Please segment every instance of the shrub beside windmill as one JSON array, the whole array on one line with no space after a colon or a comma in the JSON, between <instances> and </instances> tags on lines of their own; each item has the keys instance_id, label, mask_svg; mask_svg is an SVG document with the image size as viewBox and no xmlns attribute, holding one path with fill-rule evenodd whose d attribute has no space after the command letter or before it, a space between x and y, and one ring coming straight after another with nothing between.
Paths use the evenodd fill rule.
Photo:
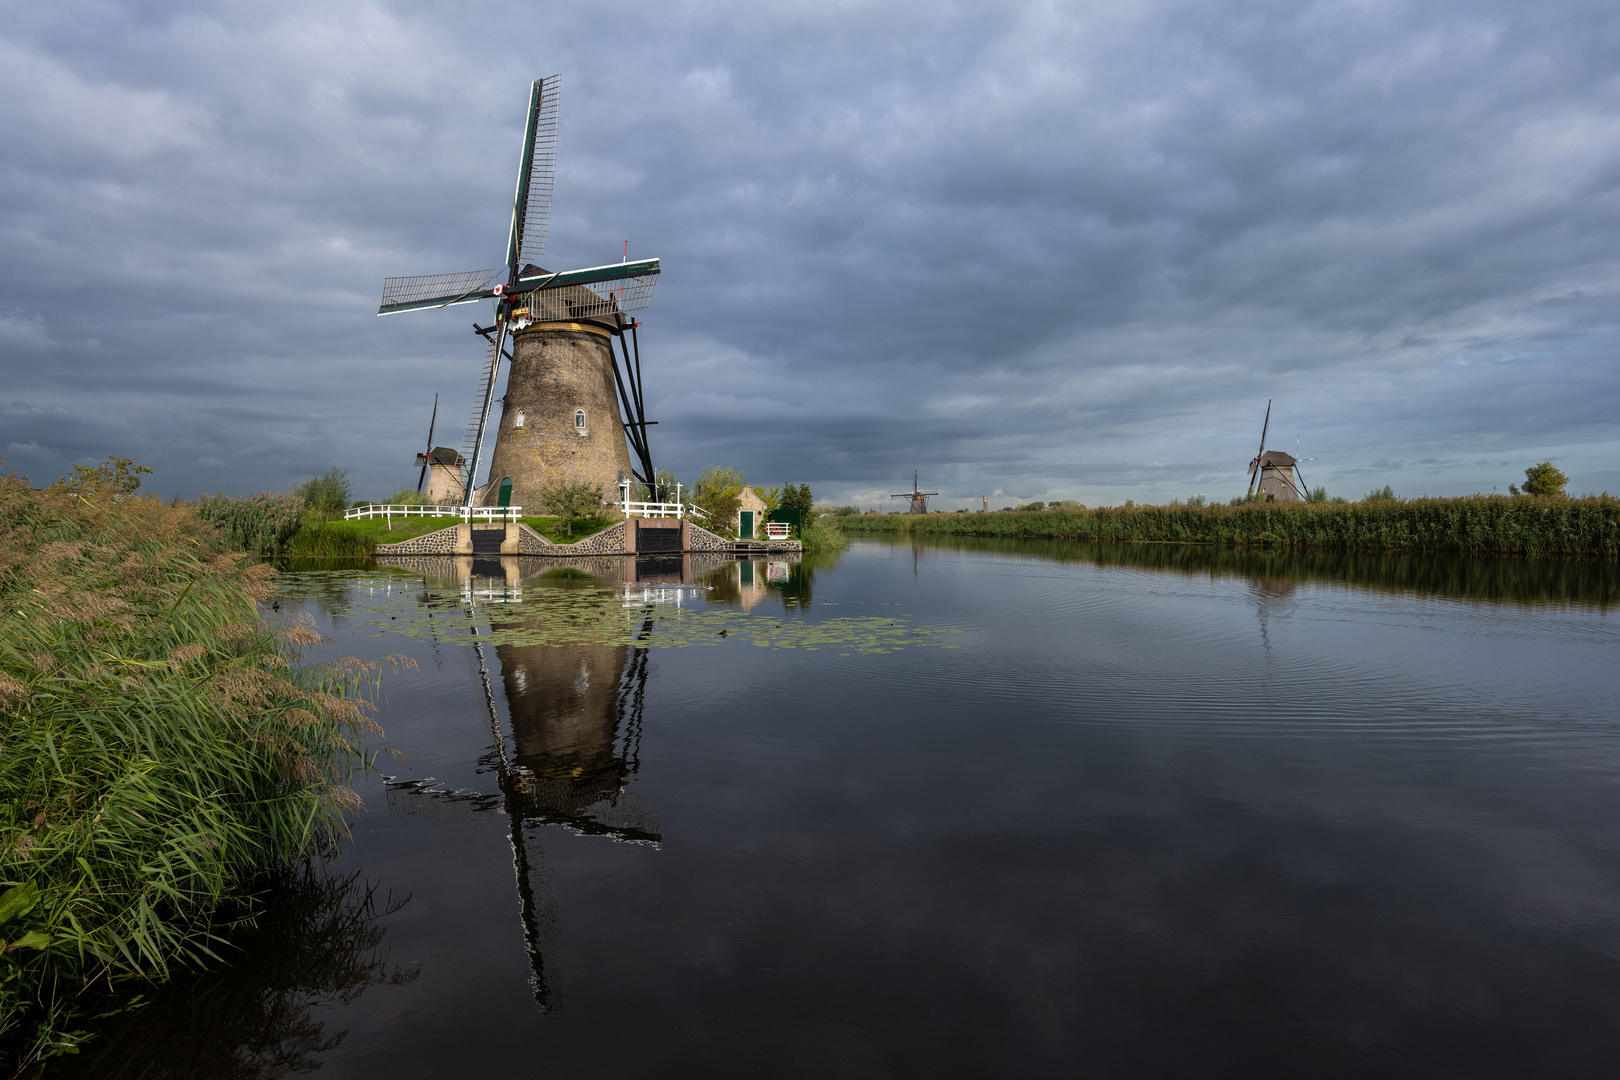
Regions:
<instances>
[{"instance_id":1,"label":"shrub beside windmill","mask_svg":"<svg viewBox=\"0 0 1620 1080\"><path fill-rule=\"evenodd\" d=\"M556 483L588 483L609 498L622 478L652 483L654 471L648 440L636 322L629 313L646 308L661 269L657 258L558 272L537 266L545 245L555 173L559 76L532 83L504 269L386 279L378 315L495 300L492 324L472 327L488 343L475 403L459 450L442 456L431 444L419 465L460 469L459 498L468 507L491 504L503 488L515 506L535 499L543 488ZM476 480L488 449L488 427L503 359L511 364L486 485L479 487Z\"/></svg>"}]
</instances>

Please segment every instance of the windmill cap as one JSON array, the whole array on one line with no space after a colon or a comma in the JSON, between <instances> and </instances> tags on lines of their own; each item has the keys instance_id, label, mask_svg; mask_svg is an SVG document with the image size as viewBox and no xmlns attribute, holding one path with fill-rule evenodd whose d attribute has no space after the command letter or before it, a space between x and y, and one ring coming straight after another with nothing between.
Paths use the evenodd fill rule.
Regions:
<instances>
[{"instance_id":1,"label":"windmill cap","mask_svg":"<svg viewBox=\"0 0 1620 1080\"><path fill-rule=\"evenodd\" d=\"M1296 464L1297 458L1282 451L1268 450L1261 455L1260 461L1263 466L1288 466Z\"/></svg>"}]
</instances>

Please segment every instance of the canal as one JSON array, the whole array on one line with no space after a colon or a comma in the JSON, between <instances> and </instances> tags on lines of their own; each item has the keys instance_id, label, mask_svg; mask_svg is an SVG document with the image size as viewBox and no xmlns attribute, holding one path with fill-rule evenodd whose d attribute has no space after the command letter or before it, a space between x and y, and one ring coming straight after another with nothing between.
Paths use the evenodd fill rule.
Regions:
<instances>
[{"instance_id":1,"label":"canal","mask_svg":"<svg viewBox=\"0 0 1620 1080\"><path fill-rule=\"evenodd\" d=\"M355 781L366 808L326 860L286 879L233 967L181 980L57 1069L57 1076L271 1077L307 1069L340 1078L485 1074L623 1076L1600 1076L1620 1056L1620 569L1611 564L1222 553L1191 549L947 540L927 543L858 541L846 552L796 561L604 563L563 571L538 560L433 561L283 574L280 616L308 614L332 640L314 658L407 656L416 664L385 676L377 773Z\"/></svg>"}]
</instances>

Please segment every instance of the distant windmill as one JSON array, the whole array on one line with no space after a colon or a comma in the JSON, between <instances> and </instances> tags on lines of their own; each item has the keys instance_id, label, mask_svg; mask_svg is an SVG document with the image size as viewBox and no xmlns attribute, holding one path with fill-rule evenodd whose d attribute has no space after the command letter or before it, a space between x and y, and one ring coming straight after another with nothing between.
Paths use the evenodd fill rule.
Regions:
<instances>
[{"instance_id":1,"label":"distant windmill","mask_svg":"<svg viewBox=\"0 0 1620 1080\"><path fill-rule=\"evenodd\" d=\"M425 484L428 500L438 505L463 500L464 488L462 476L463 456L450 447L435 447L433 443L438 397L436 393L425 452L416 454L416 463L420 468L417 492L422 495Z\"/></svg>"},{"instance_id":2,"label":"distant windmill","mask_svg":"<svg viewBox=\"0 0 1620 1080\"><path fill-rule=\"evenodd\" d=\"M1251 496L1255 493L1257 481L1259 493L1279 502L1301 501L1302 497L1294 476L1296 458L1281 451L1269 451L1265 449L1265 441L1269 428L1269 417L1272 402L1268 400L1259 451L1249 464L1250 482L1248 492Z\"/></svg>"},{"instance_id":3,"label":"distant windmill","mask_svg":"<svg viewBox=\"0 0 1620 1080\"><path fill-rule=\"evenodd\" d=\"M926 497L939 495L939 491L920 491L917 471L914 471L914 483L912 492L896 494L891 496L897 498L908 498L910 502L909 512L915 514L927 514Z\"/></svg>"},{"instance_id":4,"label":"distant windmill","mask_svg":"<svg viewBox=\"0 0 1620 1080\"><path fill-rule=\"evenodd\" d=\"M425 451L417 455L417 463L421 468L418 485L417 494L421 495L430 467L434 448L433 443L433 436L436 424L436 416L438 399L439 395L436 392L432 413L430 419L430 424Z\"/></svg>"},{"instance_id":5,"label":"distant windmill","mask_svg":"<svg viewBox=\"0 0 1620 1080\"><path fill-rule=\"evenodd\" d=\"M514 505L535 497L542 486L557 481L584 482L609 493L627 476L651 484L654 473L647 432L636 321L627 314L646 307L661 269L657 258L551 273L534 264L544 251L554 181L560 76L532 83L504 269L386 279L378 315L496 300L492 325L472 328L489 343L475 402L456 461L465 505L472 507L480 489L474 486L485 452L486 432L503 358L512 362L488 476L511 479ZM623 353L623 372L613 343L616 338ZM632 465L626 439L635 453L639 469Z\"/></svg>"}]
</instances>

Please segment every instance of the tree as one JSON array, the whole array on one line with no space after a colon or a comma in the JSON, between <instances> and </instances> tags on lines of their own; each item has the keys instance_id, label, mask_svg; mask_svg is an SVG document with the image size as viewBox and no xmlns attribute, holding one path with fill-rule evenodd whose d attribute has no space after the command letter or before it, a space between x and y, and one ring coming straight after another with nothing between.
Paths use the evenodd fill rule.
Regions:
<instances>
[{"instance_id":1,"label":"tree","mask_svg":"<svg viewBox=\"0 0 1620 1080\"><path fill-rule=\"evenodd\" d=\"M559 481L542 487L540 491L540 503L543 508L563 521L566 535L572 539L574 518L590 518L599 516L603 503L602 490L587 483L573 483Z\"/></svg>"},{"instance_id":2,"label":"tree","mask_svg":"<svg viewBox=\"0 0 1620 1080\"><path fill-rule=\"evenodd\" d=\"M1393 490L1392 486L1386 484L1382 489L1374 489L1365 497L1363 501L1395 500L1396 496Z\"/></svg>"},{"instance_id":3,"label":"tree","mask_svg":"<svg viewBox=\"0 0 1620 1080\"><path fill-rule=\"evenodd\" d=\"M1526 469L1523 490L1526 494L1552 496L1562 496L1569 481L1567 475L1558 469L1548 460Z\"/></svg>"},{"instance_id":4,"label":"tree","mask_svg":"<svg viewBox=\"0 0 1620 1080\"><path fill-rule=\"evenodd\" d=\"M765 520L770 520L775 511L781 506L782 486L767 487L755 485L753 489L764 505Z\"/></svg>"},{"instance_id":5,"label":"tree","mask_svg":"<svg viewBox=\"0 0 1620 1080\"><path fill-rule=\"evenodd\" d=\"M131 459L109 455L103 464L94 467L75 465L69 475L60 479L51 485L51 490L83 493L97 489L106 488L117 494L130 494L141 486L141 475L152 473L152 468L142 465L135 465Z\"/></svg>"},{"instance_id":6,"label":"tree","mask_svg":"<svg viewBox=\"0 0 1620 1080\"><path fill-rule=\"evenodd\" d=\"M1305 501L1309 503L1327 503L1329 496L1324 486L1317 486L1308 491Z\"/></svg>"},{"instance_id":7,"label":"tree","mask_svg":"<svg viewBox=\"0 0 1620 1080\"><path fill-rule=\"evenodd\" d=\"M316 476L295 488L294 492L303 497L307 509L328 520L340 513L349 505L351 493L346 471L333 465L325 475Z\"/></svg>"},{"instance_id":8,"label":"tree","mask_svg":"<svg viewBox=\"0 0 1620 1080\"><path fill-rule=\"evenodd\" d=\"M780 505L782 509L801 511L808 520L815 506L811 490L807 484L794 485L788 484L783 486Z\"/></svg>"},{"instance_id":9,"label":"tree","mask_svg":"<svg viewBox=\"0 0 1620 1080\"><path fill-rule=\"evenodd\" d=\"M710 524L717 527L727 528L740 509L740 494L747 481L744 474L733 466L710 466L699 475L695 487L695 503L708 517Z\"/></svg>"}]
</instances>

